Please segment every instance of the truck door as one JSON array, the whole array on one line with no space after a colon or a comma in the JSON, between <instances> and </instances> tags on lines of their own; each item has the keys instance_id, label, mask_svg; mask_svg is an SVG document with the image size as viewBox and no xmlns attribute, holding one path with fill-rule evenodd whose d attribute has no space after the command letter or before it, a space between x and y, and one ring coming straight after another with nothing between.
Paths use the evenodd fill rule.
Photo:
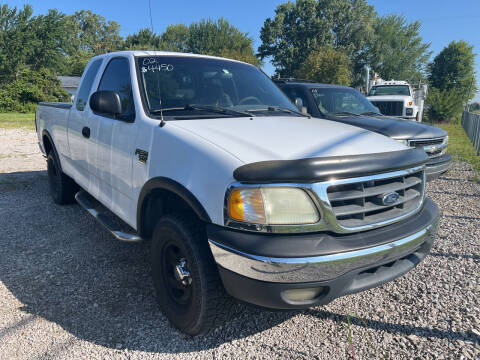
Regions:
<instances>
[{"instance_id":1,"label":"truck door","mask_svg":"<svg viewBox=\"0 0 480 360\"><path fill-rule=\"evenodd\" d=\"M70 155L70 162L72 166L74 179L82 186L87 187L89 179L89 163L92 164L94 159L88 159L88 148L92 146L88 131L88 114L90 110L88 103L93 84L103 60L97 59L90 63L86 69L79 88L75 97L75 102L71 108L68 125L68 140Z\"/></svg>"},{"instance_id":2,"label":"truck door","mask_svg":"<svg viewBox=\"0 0 480 360\"><path fill-rule=\"evenodd\" d=\"M134 122L135 118L135 106L132 91L130 63L126 57L113 57L107 64L100 80L97 91L108 90L117 92L120 96L122 103L122 113L115 116L91 112L89 122L92 140L95 144L95 175L90 184L89 191L108 207L127 222L127 209L129 209L132 195L132 162L134 157L137 128Z\"/></svg>"}]
</instances>

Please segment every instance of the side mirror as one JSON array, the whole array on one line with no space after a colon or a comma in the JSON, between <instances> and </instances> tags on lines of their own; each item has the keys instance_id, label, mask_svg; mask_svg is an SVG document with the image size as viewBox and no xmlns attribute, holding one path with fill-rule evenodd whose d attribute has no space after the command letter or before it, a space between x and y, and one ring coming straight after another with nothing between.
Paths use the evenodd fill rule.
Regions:
<instances>
[{"instance_id":1,"label":"side mirror","mask_svg":"<svg viewBox=\"0 0 480 360\"><path fill-rule=\"evenodd\" d=\"M303 100L301 98L297 97L294 102L295 106L297 107L299 111L302 111L303 106L304 108Z\"/></svg>"},{"instance_id":2,"label":"side mirror","mask_svg":"<svg viewBox=\"0 0 480 360\"><path fill-rule=\"evenodd\" d=\"M114 91L97 91L91 95L89 103L92 110L97 113L108 114L116 116L122 112L122 107L120 95Z\"/></svg>"}]
</instances>

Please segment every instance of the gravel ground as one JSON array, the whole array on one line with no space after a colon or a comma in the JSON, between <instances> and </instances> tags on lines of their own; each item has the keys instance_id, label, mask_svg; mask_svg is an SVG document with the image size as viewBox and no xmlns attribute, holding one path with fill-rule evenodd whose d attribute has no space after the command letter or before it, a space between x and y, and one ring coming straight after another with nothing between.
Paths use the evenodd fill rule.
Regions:
<instances>
[{"instance_id":1,"label":"gravel ground","mask_svg":"<svg viewBox=\"0 0 480 360\"><path fill-rule=\"evenodd\" d=\"M443 213L438 238L430 255L416 269L400 279L370 291L338 299L328 305L299 312L268 312L240 306L236 317L232 322L208 335L191 339L174 330L157 308L149 275L148 248L145 244L126 244L117 242L77 205L59 207L49 199L44 159L39 155L34 132L25 130L0 130L0 226L2 230L0 260L0 359L99 358L141 359L158 358L229 358L364 359L368 358L471 359L480 357L480 185L466 180L473 174L468 164L458 163L443 177L429 184L427 193L442 207Z\"/></svg>"}]
</instances>

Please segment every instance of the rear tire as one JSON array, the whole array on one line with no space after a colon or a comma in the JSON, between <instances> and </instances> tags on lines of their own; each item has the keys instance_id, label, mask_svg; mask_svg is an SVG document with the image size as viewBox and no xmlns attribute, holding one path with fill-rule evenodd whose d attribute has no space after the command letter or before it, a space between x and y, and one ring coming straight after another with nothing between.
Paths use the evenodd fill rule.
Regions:
<instances>
[{"instance_id":1,"label":"rear tire","mask_svg":"<svg viewBox=\"0 0 480 360\"><path fill-rule=\"evenodd\" d=\"M69 177L62 172L59 160L54 150L51 150L47 157L47 168L50 191L50 193L55 203L60 205L69 204L74 201L74 197L77 187L74 181Z\"/></svg>"},{"instance_id":2,"label":"rear tire","mask_svg":"<svg viewBox=\"0 0 480 360\"><path fill-rule=\"evenodd\" d=\"M194 218L184 218L168 215L159 220L155 228L152 239L152 274L158 302L163 312L172 324L181 331L192 336L203 334L221 325L231 318L236 305L231 297L226 294L219 276L217 267L208 246L204 226Z\"/></svg>"}]
</instances>

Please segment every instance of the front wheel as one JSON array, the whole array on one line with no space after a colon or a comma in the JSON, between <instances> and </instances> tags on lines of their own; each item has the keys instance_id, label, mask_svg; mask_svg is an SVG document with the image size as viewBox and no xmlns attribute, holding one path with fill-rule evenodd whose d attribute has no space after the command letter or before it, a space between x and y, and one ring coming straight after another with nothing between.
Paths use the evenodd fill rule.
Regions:
<instances>
[{"instance_id":1,"label":"front wheel","mask_svg":"<svg viewBox=\"0 0 480 360\"><path fill-rule=\"evenodd\" d=\"M188 219L172 216L165 216L159 220L155 228L152 239L152 275L158 301L163 312L173 325L181 331L192 336L203 334L216 327L221 325L229 319L234 309L234 300L226 294L221 282L216 265L207 244L204 227L194 219Z\"/></svg>"}]
</instances>

